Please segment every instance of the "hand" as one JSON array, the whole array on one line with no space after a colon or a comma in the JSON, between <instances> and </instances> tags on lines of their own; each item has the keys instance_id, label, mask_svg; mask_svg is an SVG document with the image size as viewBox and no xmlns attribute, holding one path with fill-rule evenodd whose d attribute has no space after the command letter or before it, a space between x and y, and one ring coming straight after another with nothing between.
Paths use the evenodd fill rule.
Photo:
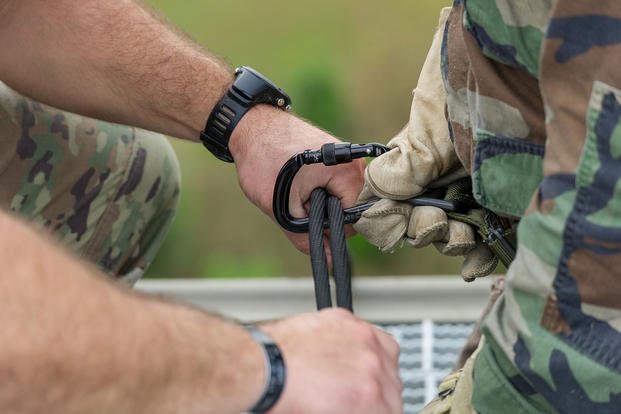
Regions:
<instances>
[{"instance_id":1,"label":"hand","mask_svg":"<svg viewBox=\"0 0 621 414\"><path fill-rule=\"evenodd\" d=\"M389 199L381 199L368 210L364 212L355 227L369 242L379 247L382 252L391 251L404 241L415 248L425 247L432 244L443 254L449 256L466 256L461 269L461 274L464 280L469 282L489 274L497 267L498 259L489 248L476 234L473 227L461 221L450 219L442 209L429 206L422 206L414 207L408 204ZM359 202L366 202L378 197L366 186L359 198ZM458 183L451 186L455 188L462 188Z\"/></svg>"},{"instance_id":2,"label":"hand","mask_svg":"<svg viewBox=\"0 0 621 414\"><path fill-rule=\"evenodd\" d=\"M377 328L358 319L350 312L340 309L331 309L312 314L306 314L262 326L262 330L269 334L281 348L287 369L287 378L283 394L271 413L276 414L283 413L316 414L333 413L383 413L390 414L403 412L401 396L402 384L398 374L399 346L391 336Z\"/></svg>"},{"instance_id":3,"label":"hand","mask_svg":"<svg viewBox=\"0 0 621 414\"><path fill-rule=\"evenodd\" d=\"M246 196L265 213L273 218L272 207L273 190L277 175L284 163L295 154L307 149L318 149L325 143L336 142L340 140L286 112L262 105L254 108L246 114L234 132L230 142L230 148L235 160L240 185ZM291 214L296 217L308 217L307 207L311 192L318 187L325 187L329 193L340 198L344 207L353 206L362 188L363 182L364 160L360 159L351 163L328 167L321 165L304 166L297 175L291 190L290 206ZM296 248L308 254L309 246L307 235L284 232ZM354 230L350 229L348 233L352 234Z\"/></svg>"},{"instance_id":4,"label":"hand","mask_svg":"<svg viewBox=\"0 0 621 414\"><path fill-rule=\"evenodd\" d=\"M354 227L364 237L383 251L391 251L404 240L415 247L423 247L433 243L445 255L467 255L461 272L464 279L470 281L477 277L486 275L495 269L497 260L485 245L477 242L474 229L466 224L448 218L443 210L433 207L415 207L397 202L419 195L439 180L449 184L463 172L449 136L448 126L444 114L446 97L440 71L440 60L442 32L450 9L443 9L439 26L420 76L414 95L409 124L387 144L392 150L375 159L365 170L365 187L359 198L359 203L379 198L379 202L365 212Z\"/></svg>"}]
</instances>

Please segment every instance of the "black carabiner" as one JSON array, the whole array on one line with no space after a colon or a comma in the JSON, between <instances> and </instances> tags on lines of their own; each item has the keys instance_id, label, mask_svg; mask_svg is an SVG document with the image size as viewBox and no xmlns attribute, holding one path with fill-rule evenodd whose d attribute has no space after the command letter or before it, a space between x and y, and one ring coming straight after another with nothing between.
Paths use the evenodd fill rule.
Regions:
<instances>
[{"instance_id":1,"label":"black carabiner","mask_svg":"<svg viewBox=\"0 0 621 414\"><path fill-rule=\"evenodd\" d=\"M295 155L286 162L279 172L274 189L273 202L273 209L274 217L281 227L295 233L308 233L309 217L301 218L292 217L289 210L289 200L292 183L298 171L305 165L322 163L327 166L348 163L357 158L370 157L376 157L390 150L384 145L374 143L368 144L353 144L345 142L324 144L320 150L306 150ZM373 203L369 203L343 210L346 225L356 222L360 217ZM323 225L327 227L327 218Z\"/></svg>"},{"instance_id":2,"label":"black carabiner","mask_svg":"<svg viewBox=\"0 0 621 414\"><path fill-rule=\"evenodd\" d=\"M308 233L309 221L308 217L298 218L292 216L289 209L289 202L291 187L296 174L305 165L322 163L327 166L348 163L357 158L370 157L378 157L391 149L386 146L377 143L363 144L353 144L345 142L324 144L320 150L307 150L295 155L286 162L279 172L274 189L273 200L273 213L278 224L286 230L296 233ZM431 192L424 195L402 201L415 206L432 206L440 208L447 212L460 211L467 207L456 201L445 200L435 197ZM359 220L363 212L373 206L376 202L370 202L342 210L345 224L353 224ZM324 227L328 227L327 217L324 221Z\"/></svg>"}]
</instances>

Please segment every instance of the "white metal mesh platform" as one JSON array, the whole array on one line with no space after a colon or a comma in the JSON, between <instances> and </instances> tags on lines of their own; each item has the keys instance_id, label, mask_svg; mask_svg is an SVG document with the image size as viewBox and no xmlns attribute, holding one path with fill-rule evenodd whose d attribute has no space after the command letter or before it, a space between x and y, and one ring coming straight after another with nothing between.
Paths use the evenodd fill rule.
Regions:
<instances>
[{"instance_id":1,"label":"white metal mesh platform","mask_svg":"<svg viewBox=\"0 0 621 414\"><path fill-rule=\"evenodd\" d=\"M404 386L403 397L405 414L416 414L425 404L436 396L439 383L451 370L461 349L474 326L470 323L435 323L430 320L424 320L420 323L402 324L382 324L381 326L391 333L399 343L401 347L400 366L400 373Z\"/></svg>"}]
</instances>

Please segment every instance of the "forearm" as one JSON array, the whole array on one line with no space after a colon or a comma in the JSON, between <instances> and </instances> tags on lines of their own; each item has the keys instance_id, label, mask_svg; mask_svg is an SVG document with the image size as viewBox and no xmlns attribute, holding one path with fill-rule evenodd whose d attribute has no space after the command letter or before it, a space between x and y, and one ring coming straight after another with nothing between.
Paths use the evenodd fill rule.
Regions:
<instances>
[{"instance_id":1,"label":"forearm","mask_svg":"<svg viewBox=\"0 0 621 414\"><path fill-rule=\"evenodd\" d=\"M12 236L0 238L3 265L0 277L0 362L6 380L0 391L0 412L29 413L161 413L237 413L251 406L260 395L263 379L263 361L260 347L254 343L245 330L234 324L186 307L157 301L122 289L102 277L95 276L95 271L58 250L16 220L0 214L1 232ZM226 398L234 393L237 398Z\"/></svg>"},{"instance_id":2,"label":"forearm","mask_svg":"<svg viewBox=\"0 0 621 414\"><path fill-rule=\"evenodd\" d=\"M144 128L173 136L197 141L211 111L233 81L231 70L132 0L0 0L0 79L20 92L59 108L102 119ZM307 149L315 149L327 142L335 142L335 138L288 113L266 105L256 105L245 115L232 133L229 145L237 167L242 188L247 196L270 216L273 185L280 166L295 153ZM304 206L312 189L325 186L332 194L339 194L345 206L353 205L362 186L363 160L357 160L353 164L326 169L306 168L299 175L293 190L292 213L301 216L306 214ZM300 235L288 234L299 250L308 251L307 239Z\"/></svg>"},{"instance_id":3,"label":"forearm","mask_svg":"<svg viewBox=\"0 0 621 414\"><path fill-rule=\"evenodd\" d=\"M0 0L0 78L17 90L51 105L97 118L128 124L182 138L197 140L211 109L232 81L231 70L133 0Z\"/></svg>"}]
</instances>

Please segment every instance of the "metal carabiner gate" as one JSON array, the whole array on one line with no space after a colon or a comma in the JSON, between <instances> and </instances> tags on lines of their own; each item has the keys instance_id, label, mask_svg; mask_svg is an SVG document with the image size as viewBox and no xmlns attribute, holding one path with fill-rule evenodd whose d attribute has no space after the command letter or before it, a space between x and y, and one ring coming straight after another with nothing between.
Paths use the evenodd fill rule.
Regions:
<instances>
[{"instance_id":1,"label":"metal carabiner gate","mask_svg":"<svg viewBox=\"0 0 621 414\"><path fill-rule=\"evenodd\" d=\"M297 218L292 216L289 209L289 202L291 187L296 174L305 165L317 164L322 163L326 166L330 166L352 162L354 159L366 157L376 157L390 151L389 147L377 143L363 144L353 144L345 142L324 144L320 150L306 150L295 155L286 162L278 174L273 195L273 213L278 224L286 230L296 233L308 233L309 217ZM427 193L421 196L402 201L415 206L432 206L440 208L448 212L460 211L468 208L457 201L444 200L434 197L434 193ZM371 202L351 207L343 210L345 224L353 224L359 220L363 212L373 206L376 202ZM324 221L324 227L328 226L327 217Z\"/></svg>"}]
</instances>

